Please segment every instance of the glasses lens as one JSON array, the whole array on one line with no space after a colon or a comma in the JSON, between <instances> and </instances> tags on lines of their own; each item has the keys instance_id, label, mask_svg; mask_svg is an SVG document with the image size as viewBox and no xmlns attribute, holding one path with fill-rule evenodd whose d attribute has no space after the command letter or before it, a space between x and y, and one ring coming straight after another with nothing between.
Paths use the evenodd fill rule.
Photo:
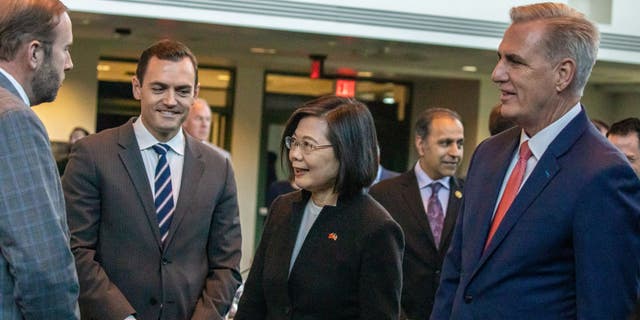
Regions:
<instances>
[{"instance_id":1,"label":"glasses lens","mask_svg":"<svg viewBox=\"0 0 640 320\"><path fill-rule=\"evenodd\" d=\"M311 153L313 150L314 149L312 144L306 141L304 141L301 143L301 147L304 153L307 154Z\"/></svg>"},{"instance_id":2,"label":"glasses lens","mask_svg":"<svg viewBox=\"0 0 640 320\"><path fill-rule=\"evenodd\" d=\"M290 136L286 136L284 140L286 148L289 149L293 148L292 147L292 140L293 140Z\"/></svg>"}]
</instances>

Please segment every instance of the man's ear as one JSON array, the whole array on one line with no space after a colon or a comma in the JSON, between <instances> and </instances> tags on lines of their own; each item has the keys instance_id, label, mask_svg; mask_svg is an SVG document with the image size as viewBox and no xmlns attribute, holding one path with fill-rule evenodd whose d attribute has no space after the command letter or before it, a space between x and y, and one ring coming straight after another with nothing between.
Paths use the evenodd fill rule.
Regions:
<instances>
[{"instance_id":1,"label":"man's ear","mask_svg":"<svg viewBox=\"0 0 640 320\"><path fill-rule=\"evenodd\" d=\"M199 92L200 88L200 83L197 83L194 89L194 99L198 97Z\"/></svg>"},{"instance_id":2,"label":"man's ear","mask_svg":"<svg viewBox=\"0 0 640 320\"><path fill-rule=\"evenodd\" d=\"M565 58L557 65L557 76L555 86L556 92L561 92L565 90L571 83L575 81L576 69L576 63L573 59Z\"/></svg>"},{"instance_id":3,"label":"man's ear","mask_svg":"<svg viewBox=\"0 0 640 320\"><path fill-rule=\"evenodd\" d=\"M37 69L44 60L44 49L43 44L37 40L33 40L28 43L27 48L27 58L29 67L33 70Z\"/></svg>"},{"instance_id":4,"label":"man's ear","mask_svg":"<svg viewBox=\"0 0 640 320\"><path fill-rule=\"evenodd\" d=\"M415 138L415 140L414 141L416 150L418 154L418 155L422 157L424 154L424 152L422 146L423 139L418 135L416 133Z\"/></svg>"},{"instance_id":5,"label":"man's ear","mask_svg":"<svg viewBox=\"0 0 640 320\"><path fill-rule=\"evenodd\" d=\"M132 79L132 91L133 95L136 100L140 100L141 98L141 87L142 85L138 79L137 76L133 76Z\"/></svg>"}]
</instances>

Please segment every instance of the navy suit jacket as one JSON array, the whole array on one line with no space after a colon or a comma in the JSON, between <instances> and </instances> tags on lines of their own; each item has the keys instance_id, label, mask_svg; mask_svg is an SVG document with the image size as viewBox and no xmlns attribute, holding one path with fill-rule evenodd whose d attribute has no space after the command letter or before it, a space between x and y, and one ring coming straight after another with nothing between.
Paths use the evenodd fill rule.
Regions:
<instances>
[{"instance_id":1,"label":"navy suit jacket","mask_svg":"<svg viewBox=\"0 0 640 320\"><path fill-rule=\"evenodd\" d=\"M520 129L514 128L487 140L479 145L472 159L465 185L465 195L450 248L444 263L442 277L431 319L625 319L635 301L638 272L640 201L640 183L621 153L592 127L583 109L559 134L541 157L510 208L487 249L483 250L500 188L510 160L519 142Z\"/></svg>"}]
</instances>

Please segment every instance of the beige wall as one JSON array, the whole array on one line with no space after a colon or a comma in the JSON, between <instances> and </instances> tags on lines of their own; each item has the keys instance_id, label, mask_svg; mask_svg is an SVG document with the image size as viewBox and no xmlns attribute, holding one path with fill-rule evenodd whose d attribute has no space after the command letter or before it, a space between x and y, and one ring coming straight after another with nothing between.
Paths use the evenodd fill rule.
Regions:
<instances>
[{"instance_id":1,"label":"beige wall","mask_svg":"<svg viewBox=\"0 0 640 320\"><path fill-rule=\"evenodd\" d=\"M618 121L630 117L635 117L640 118L640 92L635 93L615 94L613 99L615 107L615 117L612 122Z\"/></svg>"},{"instance_id":2,"label":"beige wall","mask_svg":"<svg viewBox=\"0 0 640 320\"><path fill-rule=\"evenodd\" d=\"M242 248L243 254L241 265L241 270L247 270L252 260L254 249L257 195L260 142L262 110L262 96L264 71L260 66L247 65L238 67L236 74L235 102L232 129L233 134L231 143L232 157L236 176L243 242Z\"/></svg>"}]
</instances>

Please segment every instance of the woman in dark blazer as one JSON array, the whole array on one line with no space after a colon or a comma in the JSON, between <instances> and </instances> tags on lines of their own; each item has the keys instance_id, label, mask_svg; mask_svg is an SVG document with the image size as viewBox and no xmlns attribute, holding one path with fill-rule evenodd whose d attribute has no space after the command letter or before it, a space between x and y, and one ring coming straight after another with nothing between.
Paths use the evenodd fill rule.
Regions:
<instances>
[{"instance_id":1,"label":"woman in dark blazer","mask_svg":"<svg viewBox=\"0 0 640 320\"><path fill-rule=\"evenodd\" d=\"M282 154L291 175L301 190L277 198L271 206L260 245L257 249L235 320L275 319L397 319L399 315L404 241L401 229L384 208L363 191L375 178L377 171L376 148L377 142L373 118L365 105L353 99L326 96L306 103L294 112L287 123L283 135Z\"/></svg>"}]
</instances>

